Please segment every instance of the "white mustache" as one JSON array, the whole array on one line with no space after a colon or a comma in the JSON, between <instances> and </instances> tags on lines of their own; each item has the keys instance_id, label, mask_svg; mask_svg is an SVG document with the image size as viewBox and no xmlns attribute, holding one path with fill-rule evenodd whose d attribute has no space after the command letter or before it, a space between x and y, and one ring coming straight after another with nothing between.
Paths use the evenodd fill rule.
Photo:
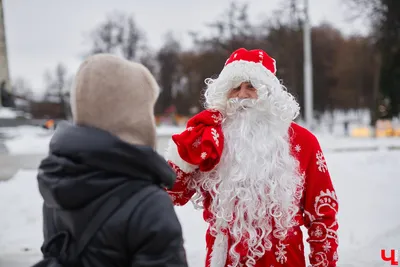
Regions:
<instances>
[{"instance_id":1,"label":"white mustache","mask_svg":"<svg viewBox=\"0 0 400 267\"><path fill-rule=\"evenodd\" d=\"M244 99L236 98L232 98L228 100L227 107L227 112L228 114L232 114L238 111L239 111L255 107L257 103L257 99Z\"/></svg>"}]
</instances>

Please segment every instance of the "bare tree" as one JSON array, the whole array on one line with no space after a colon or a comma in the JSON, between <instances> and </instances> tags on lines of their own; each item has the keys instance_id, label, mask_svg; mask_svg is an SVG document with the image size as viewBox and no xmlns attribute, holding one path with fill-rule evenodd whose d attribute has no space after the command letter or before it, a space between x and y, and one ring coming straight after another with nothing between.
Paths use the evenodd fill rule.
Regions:
<instances>
[{"instance_id":1,"label":"bare tree","mask_svg":"<svg viewBox=\"0 0 400 267\"><path fill-rule=\"evenodd\" d=\"M44 99L48 101L59 103L62 109L62 117L67 118L70 113L69 109L70 109L67 99L72 82L72 79L68 75L67 69L63 63L59 63L53 71L46 71L45 74L46 91L45 92Z\"/></svg>"},{"instance_id":2,"label":"bare tree","mask_svg":"<svg viewBox=\"0 0 400 267\"><path fill-rule=\"evenodd\" d=\"M110 53L118 55L130 60L140 61L148 58L143 56L148 54L148 48L146 44L146 38L144 33L137 25L134 19L133 15L129 15L119 12L115 12L107 16L106 20L94 29L89 36L89 39L92 44L89 54L106 53Z\"/></svg>"},{"instance_id":3,"label":"bare tree","mask_svg":"<svg viewBox=\"0 0 400 267\"><path fill-rule=\"evenodd\" d=\"M157 103L156 108L157 113L162 113L169 107L173 104L173 100L174 92L176 96L177 85L181 78L179 74L180 68L180 62L179 55L181 48L179 42L173 37L172 33L167 33L164 44L157 54L158 63L160 67L159 72L159 83L161 87L161 93Z\"/></svg>"},{"instance_id":4,"label":"bare tree","mask_svg":"<svg viewBox=\"0 0 400 267\"><path fill-rule=\"evenodd\" d=\"M32 100L33 96L33 93L31 84L25 79L21 77L17 77L12 80L13 81L12 86L13 89L12 90L14 97L17 98L27 100Z\"/></svg>"},{"instance_id":5,"label":"bare tree","mask_svg":"<svg viewBox=\"0 0 400 267\"><path fill-rule=\"evenodd\" d=\"M140 52L140 56L137 61L141 63L148 68L151 73L155 74L159 72L159 67L160 69L159 63L155 55L156 53L152 51L149 47L143 47L141 51Z\"/></svg>"},{"instance_id":6,"label":"bare tree","mask_svg":"<svg viewBox=\"0 0 400 267\"><path fill-rule=\"evenodd\" d=\"M197 44L202 49L223 51L227 54L241 47L255 48L255 43L257 39L256 28L250 23L248 13L248 4L240 5L234 2L232 2L228 9L223 14L220 18L213 22L206 24L211 31L211 36L202 37L197 33L191 33L195 44Z\"/></svg>"},{"instance_id":7,"label":"bare tree","mask_svg":"<svg viewBox=\"0 0 400 267\"><path fill-rule=\"evenodd\" d=\"M353 10L359 10L354 15L362 18L371 25L371 34L374 38L375 42L375 65L380 67L375 72L375 77L379 77L379 81L375 81L375 87L379 90L379 94L374 92L375 99L374 102L379 103L380 96L389 104L385 108L390 111L385 115L381 113L382 117L389 118L400 115L400 53L400 33L399 29L400 21L400 2L396 0L351 0L349 4L355 7ZM370 109L373 114L377 107ZM372 116L377 119L380 116ZM373 120L372 124L376 123Z\"/></svg>"}]
</instances>

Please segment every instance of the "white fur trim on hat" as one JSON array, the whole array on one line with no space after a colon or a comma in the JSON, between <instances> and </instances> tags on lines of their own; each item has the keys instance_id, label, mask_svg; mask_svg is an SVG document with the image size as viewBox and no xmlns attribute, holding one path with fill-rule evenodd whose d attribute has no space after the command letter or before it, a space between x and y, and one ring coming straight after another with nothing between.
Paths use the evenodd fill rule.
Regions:
<instances>
[{"instance_id":1,"label":"white fur trim on hat","mask_svg":"<svg viewBox=\"0 0 400 267\"><path fill-rule=\"evenodd\" d=\"M270 84L271 80L275 81L279 83L279 81L275 75L261 64L262 63L257 63L243 60L239 60L231 63L225 66L219 75L218 80L221 80L237 82L250 81L256 81L260 82L264 84Z\"/></svg>"},{"instance_id":2,"label":"white fur trim on hat","mask_svg":"<svg viewBox=\"0 0 400 267\"><path fill-rule=\"evenodd\" d=\"M190 173L194 171L197 167L196 165L193 165L183 160L180 156L176 145L171 138L169 141L168 147L166 151L165 157L168 162L168 160L170 161L180 168L183 172L188 173Z\"/></svg>"},{"instance_id":3,"label":"white fur trim on hat","mask_svg":"<svg viewBox=\"0 0 400 267\"><path fill-rule=\"evenodd\" d=\"M221 233L217 235L212 249L210 261L210 267L224 267L226 263L228 251L228 240L226 236L222 233Z\"/></svg>"}]
</instances>

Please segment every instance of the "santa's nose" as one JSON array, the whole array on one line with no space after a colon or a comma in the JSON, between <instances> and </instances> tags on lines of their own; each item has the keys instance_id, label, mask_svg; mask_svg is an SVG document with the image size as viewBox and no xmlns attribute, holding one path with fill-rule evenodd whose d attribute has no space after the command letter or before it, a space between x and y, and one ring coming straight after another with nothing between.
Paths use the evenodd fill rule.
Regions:
<instances>
[{"instance_id":1,"label":"santa's nose","mask_svg":"<svg viewBox=\"0 0 400 267\"><path fill-rule=\"evenodd\" d=\"M249 93L249 92L245 86L241 86L239 91L237 95L238 98L243 99L249 98L251 97Z\"/></svg>"}]
</instances>

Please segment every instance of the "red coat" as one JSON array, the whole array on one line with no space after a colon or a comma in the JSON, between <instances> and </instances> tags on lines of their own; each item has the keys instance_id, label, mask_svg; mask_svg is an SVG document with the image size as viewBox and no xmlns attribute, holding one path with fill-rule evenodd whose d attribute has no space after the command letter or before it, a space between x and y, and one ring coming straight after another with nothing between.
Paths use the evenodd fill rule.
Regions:
<instances>
[{"instance_id":1,"label":"red coat","mask_svg":"<svg viewBox=\"0 0 400 267\"><path fill-rule=\"evenodd\" d=\"M256 262L256 267L286 266L291 267L305 267L305 262L303 238L300 226L305 226L308 230L308 240L311 250L309 257L312 266L325 267L335 267L338 259L337 249L338 245L337 231L338 225L336 216L338 211L338 202L327 167L326 162L318 141L314 135L304 128L293 122L289 130L292 153L300 162L300 171L305 175L305 185L299 211L297 216L298 226L294 228L283 242L276 241L271 251L266 252L264 256ZM211 124L208 118L218 116L218 112L204 111L188 122L188 127L182 134L172 137L179 148L172 144L167 155L167 159L177 174L177 180L173 189L168 191L175 205L185 205L196 192L187 188L187 181L196 171L209 170L218 163L223 147L223 136L220 125L221 120L216 120ZM209 209L211 198L209 194L205 192L204 208L203 217L207 222L212 215ZM206 266L209 266L210 256L214 242L214 237L207 232L206 235L207 253ZM199 134L206 142L202 148L201 144L197 157L190 148L188 140L197 140L197 149L199 145ZM208 140L218 141L218 146L210 147ZM239 253L246 255L244 247ZM206 150L206 154L200 152Z\"/></svg>"}]
</instances>

